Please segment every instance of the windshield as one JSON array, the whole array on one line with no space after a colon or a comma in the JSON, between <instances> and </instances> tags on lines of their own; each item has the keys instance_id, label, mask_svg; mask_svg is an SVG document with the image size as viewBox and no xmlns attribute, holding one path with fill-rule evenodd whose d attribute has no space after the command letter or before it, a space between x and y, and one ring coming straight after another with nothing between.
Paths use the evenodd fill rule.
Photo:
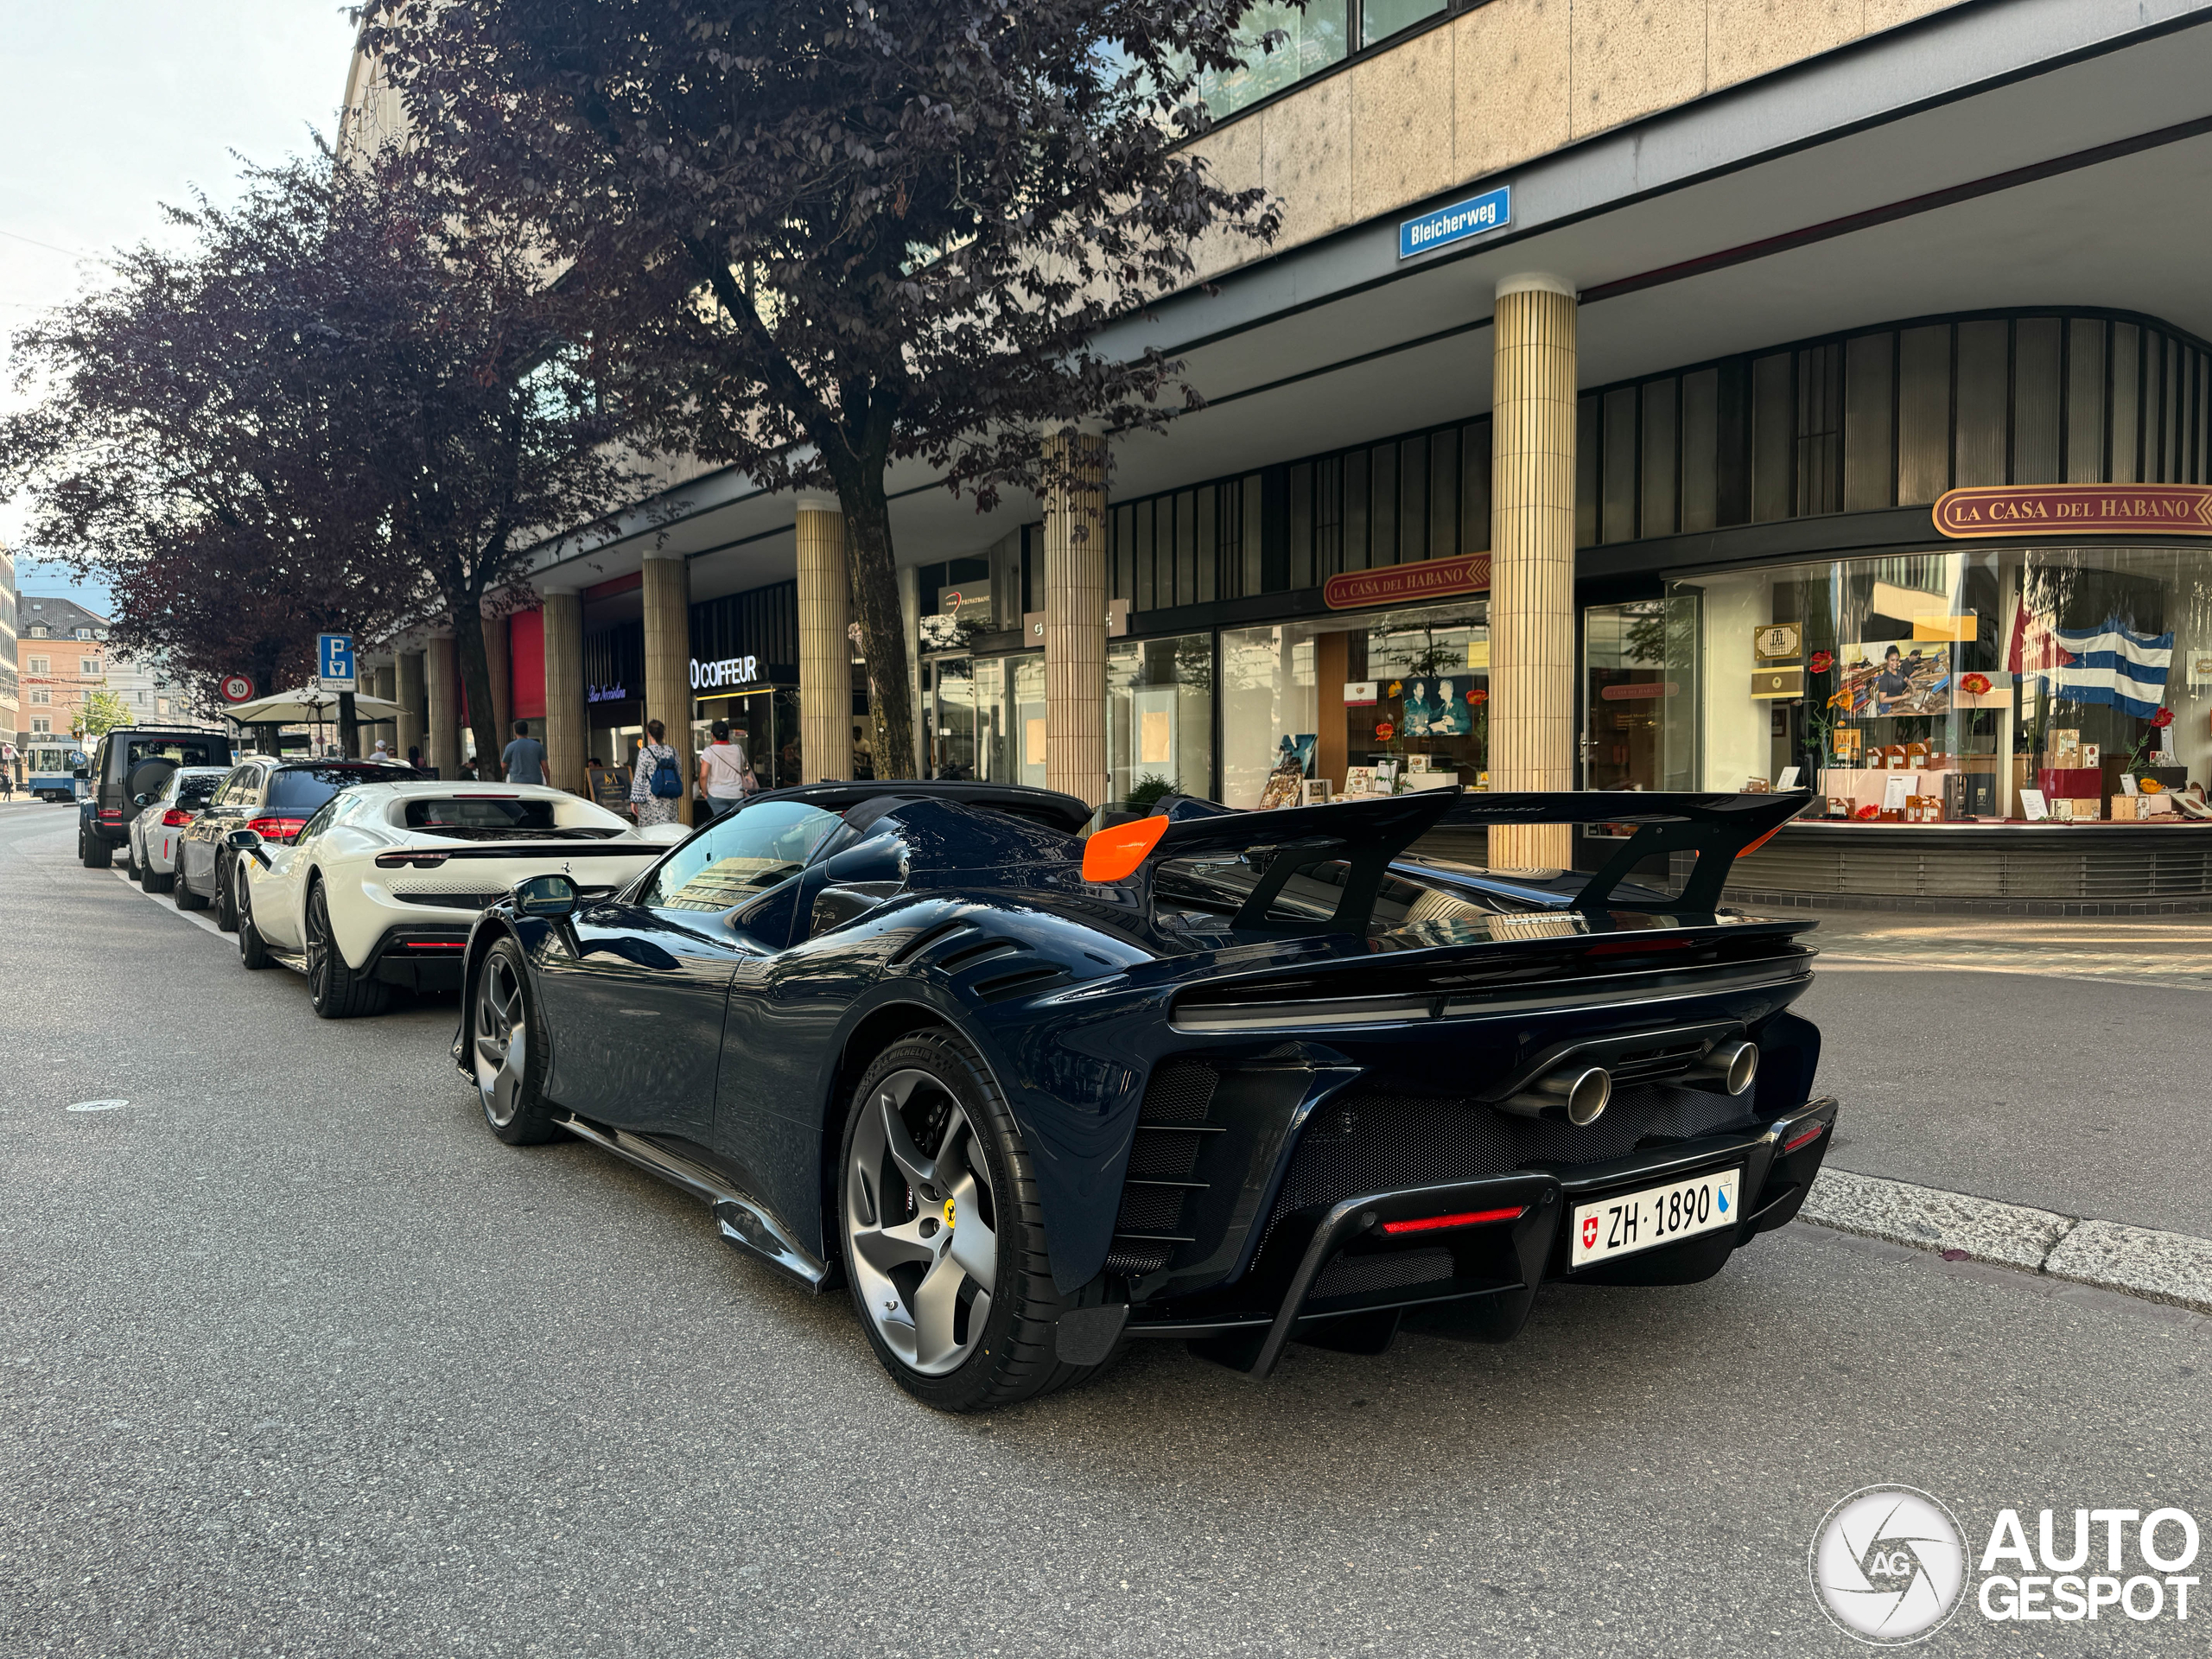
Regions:
<instances>
[{"instance_id":1,"label":"windshield","mask_svg":"<svg viewBox=\"0 0 2212 1659\"><path fill-rule=\"evenodd\" d=\"M176 775L175 802L181 806L203 806L209 801L226 774L217 770L203 772L182 772Z\"/></svg>"},{"instance_id":2,"label":"windshield","mask_svg":"<svg viewBox=\"0 0 2212 1659\"><path fill-rule=\"evenodd\" d=\"M765 801L733 813L677 850L656 871L642 901L649 906L677 910L723 911L740 906L798 874L841 820L840 815L795 801Z\"/></svg>"},{"instance_id":3,"label":"windshield","mask_svg":"<svg viewBox=\"0 0 2212 1659\"><path fill-rule=\"evenodd\" d=\"M352 766L318 767L289 767L275 772L270 779L265 810L302 817L322 804L340 790L360 783L393 780L391 769L381 766Z\"/></svg>"},{"instance_id":4,"label":"windshield","mask_svg":"<svg viewBox=\"0 0 2212 1659\"><path fill-rule=\"evenodd\" d=\"M174 736L130 740L127 749L126 769L148 760L165 760L188 766L201 766L229 760L230 745L227 739L216 734L203 738Z\"/></svg>"}]
</instances>

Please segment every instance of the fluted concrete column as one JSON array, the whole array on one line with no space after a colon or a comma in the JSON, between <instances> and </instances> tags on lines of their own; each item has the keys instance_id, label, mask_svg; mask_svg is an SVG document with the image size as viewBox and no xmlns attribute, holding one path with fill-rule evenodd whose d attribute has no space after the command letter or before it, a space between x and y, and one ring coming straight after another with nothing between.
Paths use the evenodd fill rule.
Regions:
<instances>
[{"instance_id":1,"label":"fluted concrete column","mask_svg":"<svg viewBox=\"0 0 2212 1659\"><path fill-rule=\"evenodd\" d=\"M397 701L396 667L391 664L374 668L372 673L370 689L372 696L388 701ZM397 734L394 722L387 719L377 721L370 725L363 740L365 753L372 751L376 738L382 737L390 747L396 745Z\"/></svg>"},{"instance_id":2,"label":"fluted concrete column","mask_svg":"<svg viewBox=\"0 0 2212 1659\"><path fill-rule=\"evenodd\" d=\"M664 721L666 742L677 749L679 765L688 785L696 780L696 766L690 730L693 702L690 668L688 565L681 555L646 554L643 568L642 588L645 659L645 717ZM682 822L693 822L689 790L677 812Z\"/></svg>"},{"instance_id":3,"label":"fluted concrete column","mask_svg":"<svg viewBox=\"0 0 2212 1659\"><path fill-rule=\"evenodd\" d=\"M1045 662L1047 709L1047 785L1097 806L1105 800L1109 785L1105 698L1106 620L1105 444L1102 438L1083 435L1047 440L1047 493L1044 514L1046 582Z\"/></svg>"},{"instance_id":4,"label":"fluted concrete column","mask_svg":"<svg viewBox=\"0 0 2212 1659\"><path fill-rule=\"evenodd\" d=\"M458 778L462 753L459 726L459 702L454 640L448 634L431 638L423 654L427 728L426 760L441 779Z\"/></svg>"},{"instance_id":5,"label":"fluted concrete column","mask_svg":"<svg viewBox=\"0 0 2212 1659\"><path fill-rule=\"evenodd\" d=\"M585 791L588 734L587 696L583 676L581 594L574 590L546 589L542 594L547 782L580 794Z\"/></svg>"},{"instance_id":6,"label":"fluted concrete column","mask_svg":"<svg viewBox=\"0 0 2212 1659\"><path fill-rule=\"evenodd\" d=\"M397 688L394 699L403 707L397 721L396 754L404 761L410 747L422 748L426 743L427 715L424 652L402 650L396 657Z\"/></svg>"},{"instance_id":7,"label":"fluted concrete column","mask_svg":"<svg viewBox=\"0 0 2212 1659\"><path fill-rule=\"evenodd\" d=\"M493 699L493 722L496 734L494 753L488 756L480 756L480 776L486 779L503 777L499 760L511 735L513 714L511 635L508 618L504 614L483 617L481 624Z\"/></svg>"},{"instance_id":8,"label":"fluted concrete column","mask_svg":"<svg viewBox=\"0 0 2212 1659\"><path fill-rule=\"evenodd\" d=\"M1507 279L1497 287L1494 327L1494 470L1492 501L1489 772L1492 791L1562 791L1573 789L1574 505L1577 368L1576 303L1572 285L1554 276L1532 275ZM1494 827L1489 833L1490 864L1500 868L1568 868L1572 862L1571 825Z\"/></svg>"},{"instance_id":9,"label":"fluted concrete column","mask_svg":"<svg viewBox=\"0 0 2212 1659\"><path fill-rule=\"evenodd\" d=\"M849 590L842 509L836 499L802 494L798 499L796 522L799 670L801 781L844 780L852 775L852 701Z\"/></svg>"}]
</instances>

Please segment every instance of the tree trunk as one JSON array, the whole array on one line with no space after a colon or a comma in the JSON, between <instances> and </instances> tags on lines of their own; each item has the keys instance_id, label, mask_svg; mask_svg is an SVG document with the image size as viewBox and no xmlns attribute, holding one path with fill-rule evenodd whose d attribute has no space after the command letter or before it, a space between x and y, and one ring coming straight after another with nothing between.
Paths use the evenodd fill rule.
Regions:
<instances>
[{"instance_id":1,"label":"tree trunk","mask_svg":"<svg viewBox=\"0 0 2212 1659\"><path fill-rule=\"evenodd\" d=\"M845 522L848 563L854 606L861 634L861 652L868 678L874 773L877 779L912 778L918 775L907 653L882 468L834 468Z\"/></svg>"},{"instance_id":2,"label":"tree trunk","mask_svg":"<svg viewBox=\"0 0 2212 1659\"><path fill-rule=\"evenodd\" d=\"M343 691L339 694L338 721L341 753L347 759L357 759L360 757L354 692Z\"/></svg>"},{"instance_id":3,"label":"tree trunk","mask_svg":"<svg viewBox=\"0 0 2212 1659\"><path fill-rule=\"evenodd\" d=\"M467 708L469 729L474 739L477 752L476 775L480 780L498 781L502 775L499 760L502 749L492 694L488 658L480 618L480 605L471 596L452 605L454 641Z\"/></svg>"}]
</instances>

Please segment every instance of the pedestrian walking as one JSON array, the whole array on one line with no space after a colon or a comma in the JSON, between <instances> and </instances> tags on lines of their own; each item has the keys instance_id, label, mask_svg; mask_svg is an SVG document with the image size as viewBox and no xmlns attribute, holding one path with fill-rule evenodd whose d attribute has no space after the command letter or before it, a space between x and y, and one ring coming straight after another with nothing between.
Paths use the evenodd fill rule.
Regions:
<instances>
[{"instance_id":1,"label":"pedestrian walking","mask_svg":"<svg viewBox=\"0 0 2212 1659\"><path fill-rule=\"evenodd\" d=\"M513 728L515 735L503 752L502 763L505 772L505 781L515 784L543 785L545 781L543 769L545 756L544 746L530 735L526 721L516 721Z\"/></svg>"},{"instance_id":2,"label":"pedestrian walking","mask_svg":"<svg viewBox=\"0 0 2212 1659\"><path fill-rule=\"evenodd\" d=\"M716 719L711 725L711 742L700 756L698 782L701 793L705 801L709 822L737 807L753 791L754 782L743 741L733 739L728 721Z\"/></svg>"},{"instance_id":3,"label":"pedestrian walking","mask_svg":"<svg viewBox=\"0 0 2212 1659\"><path fill-rule=\"evenodd\" d=\"M664 726L658 719L646 721L646 737L641 741L632 770L630 800L633 814L639 827L676 823L677 804L684 794L685 785L676 749L664 742Z\"/></svg>"}]
</instances>

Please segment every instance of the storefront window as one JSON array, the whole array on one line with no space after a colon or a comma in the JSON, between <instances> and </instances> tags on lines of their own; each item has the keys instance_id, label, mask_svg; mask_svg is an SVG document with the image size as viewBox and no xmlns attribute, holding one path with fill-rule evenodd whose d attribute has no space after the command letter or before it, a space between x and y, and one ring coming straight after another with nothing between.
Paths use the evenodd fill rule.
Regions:
<instances>
[{"instance_id":1,"label":"storefront window","mask_svg":"<svg viewBox=\"0 0 2212 1659\"><path fill-rule=\"evenodd\" d=\"M1470 788L1487 787L1490 643L1486 601L1478 597L1414 609L1323 619L1279 626L1227 631L1223 635L1223 798L1227 805L1248 808L1283 804L1270 785L1288 753L1334 795L1457 785Z\"/></svg>"},{"instance_id":2,"label":"storefront window","mask_svg":"<svg viewBox=\"0 0 2212 1659\"><path fill-rule=\"evenodd\" d=\"M1211 787L1214 677L1211 635L1198 633L1139 641L1109 643L1107 666L1107 731L1109 777L1109 799L1126 800L1136 791L1143 801L1164 791L1205 796Z\"/></svg>"},{"instance_id":3,"label":"storefront window","mask_svg":"<svg viewBox=\"0 0 2212 1659\"><path fill-rule=\"evenodd\" d=\"M979 769L975 775L988 781L1046 786L1046 715L1042 654L1033 652L1014 657L977 659L972 666Z\"/></svg>"},{"instance_id":4,"label":"storefront window","mask_svg":"<svg viewBox=\"0 0 2212 1659\"><path fill-rule=\"evenodd\" d=\"M1727 573L1671 583L1669 606L1695 605L1696 623L1673 610L1659 645L1669 679L1703 674L1704 705L1697 766L1707 790L1814 787L1827 817L1901 823L1989 819L2078 820L2165 817L2176 790L2204 780L2212 750L2199 700L2212 694L2212 554L2193 548L2048 547L1959 550ZM1598 679L1597 629L1592 628L1592 680Z\"/></svg>"},{"instance_id":5,"label":"storefront window","mask_svg":"<svg viewBox=\"0 0 2212 1659\"><path fill-rule=\"evenodd\" d=\"M1700 786L1696 750L1699 702L1695 678L1699 620L1698 597L1687 592L1673 597L1592 608L1585 613L1586 787L1597 790L1692 790Z\"/></svg>"}]
</instances>

